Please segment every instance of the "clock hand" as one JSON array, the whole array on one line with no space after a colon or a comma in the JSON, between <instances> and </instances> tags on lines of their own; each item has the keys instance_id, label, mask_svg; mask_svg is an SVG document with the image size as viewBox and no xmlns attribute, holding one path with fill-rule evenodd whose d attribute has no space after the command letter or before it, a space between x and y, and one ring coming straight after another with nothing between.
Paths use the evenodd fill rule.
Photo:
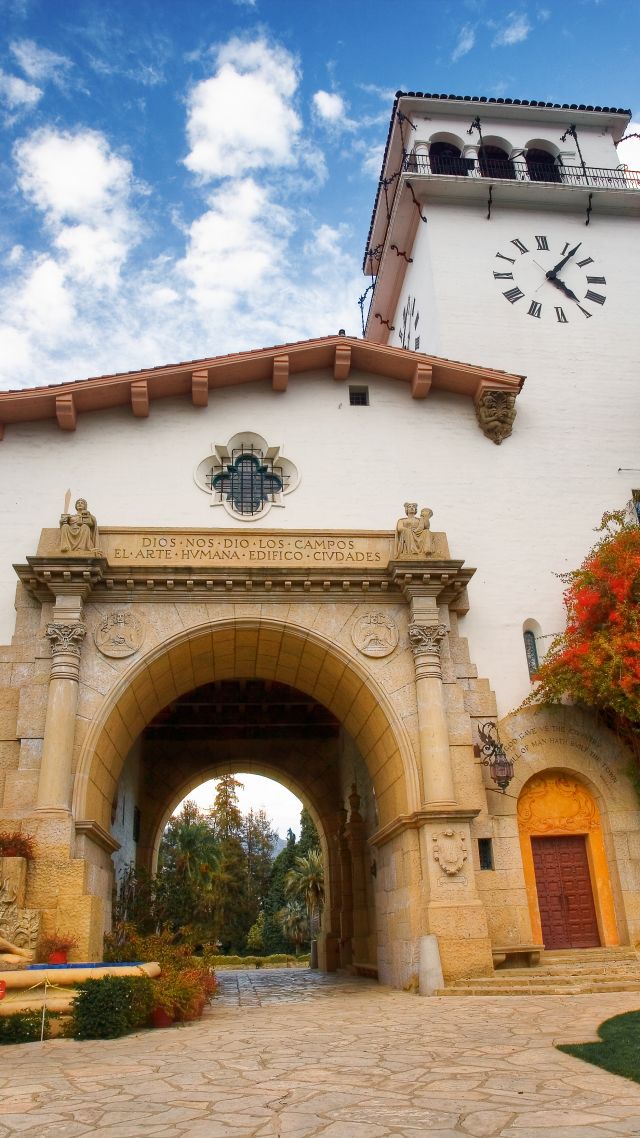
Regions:
<instances>
[{"instance_id":1,"label":"clock hand","mask_svg":"<svg viewBox=\"0 0 640 1138\"><path fill-rule=\"evenodd\" d=\"M553 280L556 276L558 272L575 254L581 246L581 241L562 259L550 270L546 273L547 279Z\"/></svg>"},{"instance_id":2,"label":"clock hand","mask_svg":"<svg viewBox=\"0 0 640 1138\"><path fill-rule=\"evenodd\" d=\"M569 288L559 279L554 277L550 278L550 282L555 287L561 290L566 295L580 305L579 299L573 291Z\"/></svg>"}]
</instances>

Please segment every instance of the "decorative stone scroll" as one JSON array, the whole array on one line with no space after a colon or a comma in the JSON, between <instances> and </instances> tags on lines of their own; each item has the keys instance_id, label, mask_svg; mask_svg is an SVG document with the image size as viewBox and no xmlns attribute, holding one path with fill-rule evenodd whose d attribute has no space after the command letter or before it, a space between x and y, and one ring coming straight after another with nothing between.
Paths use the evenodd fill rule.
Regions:
<instances>
[{"instance_id":1,"label":"decorative stone scroll","mask_svg":"<svg viewBox=\"0 0 640 1138\"><path fill-rule=\"evenodd\" d=\"M430 520L433 514L432 510L428 508L423 508L418 516L416 502L404 502L405 517L400 518L397 523L396 528L394 555L394 560L412 560L423 559L434 552L434 543L433 536L430 531Z\"/></svg>"},{"instance_id":2,"label":"decorative stone scroll","mask_svg":"<svg viewBox=\"0 0 640 1138\"><path fill-rule=\"evenodd\" d=\"M444 873L451 877L459 873L468 857L465 845L464 834L448 829L433 837L433 853L434 859L440 866Z\"/></svg>"},{"instance_id":3,"label":"decorative stone scroll","mask_svg":"<svg viewBox=\"0 0 640 1138\"><path fill-rule=\"evenodd\" d=\"M113 658L124 658L132 655L139 650L144 640L145 634L145 627L140 617L131 611L125 610L118 610L105 616L94 632L94 641L97 648L103 655Z\"/></svg>"},{"instance_id":4,"label":"decorative stone scroll","mask_svg":"<svg viewBox=\"0 0 640 1138\"><path fill-rule=\"evenodd\" d=\"M410 643L415 657L426 654L439 655L441 643L448 631L446 625L427 625L411 624L408 630Z\"/></svg>"},{"instance_id":5,"label":"decorative stone scroll","mask_svg":"<svg viewBox=\"0 0 640 1138\"><path fill-rule=\"evenodd\" d=\"M516 413L515 402L516 398L515 393L497 390L484 391L476 405L476 413L478 422L485 436L498 445L511 435Z\"/></svg>"},{"instance_id":6,"label":"decorative stone scroll","mask_svg":"<svg viewBox=\"0 0 640 1138\"><path fill-rule=\"evenodd\" d=\"M390 654L397 646L399 635L397 626L392 617L383 611L371 611L357 618L352 627L351 634L353 642L358 651L369 657L384 657Z\"/></svg>"}]
</instances>

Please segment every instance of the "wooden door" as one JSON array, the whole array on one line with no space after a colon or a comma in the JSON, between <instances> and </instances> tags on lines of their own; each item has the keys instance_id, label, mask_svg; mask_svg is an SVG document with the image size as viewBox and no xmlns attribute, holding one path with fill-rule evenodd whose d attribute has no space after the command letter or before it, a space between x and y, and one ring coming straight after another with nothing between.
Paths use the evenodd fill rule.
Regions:
<instances>
[{"instance_id":1,"label":"wooden door","mask_svg":"<svg viewBox=\"0 0 640 1138\"><path fill-rule=\"evenodd\" d=\"M600 943L588 862L585 835L554 837L532 837L531 841L544 945L548 949L599 947Z\"/></svg>"}]
</instances>

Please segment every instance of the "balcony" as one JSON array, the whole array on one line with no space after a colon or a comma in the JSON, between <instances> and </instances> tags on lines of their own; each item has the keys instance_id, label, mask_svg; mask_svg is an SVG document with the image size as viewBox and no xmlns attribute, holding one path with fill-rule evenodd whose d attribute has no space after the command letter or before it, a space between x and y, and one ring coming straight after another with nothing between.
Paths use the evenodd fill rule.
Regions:
<instances>
[{"instance_id":1,"label":"balcony","mask_svg":"<svg viewBox=\"0 0 640 1138\"><path fill-rule=\"evenodd\" d=\"M593 189L640 190L640 171L633 171L621 166L612 169L576 166L561 166L554 163L528 163L522 160L481 159L447 156L429 158L427 154L407 154L403 164L403 171L410 174L434 177L461 177L499 181L556 184Z\"/></svg>"}]
</instances>

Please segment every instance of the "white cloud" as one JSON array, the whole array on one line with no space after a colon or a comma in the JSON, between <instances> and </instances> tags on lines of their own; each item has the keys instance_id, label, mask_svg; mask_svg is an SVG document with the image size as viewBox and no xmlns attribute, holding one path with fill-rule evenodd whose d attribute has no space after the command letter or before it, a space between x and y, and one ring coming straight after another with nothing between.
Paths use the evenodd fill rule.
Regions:
<instances>
[{"instance_id":1,"label":"white cloud","mask_svg":"<svg viewBox=\"0 0 640 1138\"><path fill-rule=\"evenodd\" d=\"M380 178L385 148L383 144L372 147L366 147L366 155L362 163L362 171L377 180Z\"/></svg>"},{"instance_id":2,"label":"white cloud","mask_svg":"<svg viewBox=\"0 0 640 1138\"><path fill-rule=\"evenodd\" d=\"M455 48L451 57L452 61L456 62L470 51L471 51L475 43L475 31L471 25L464 25L460 30Z\"/></svg>"},{"instance_id":3,"label":"white cloud","mask_svg":"<svg viewBox=\"0 0 640 1138\"><path fill-rule=\"evenodd\" d=\"M15 146L14 155L18 171L18 185L23 193L44 215L46 224L52 234L54 248L59 251L66 273L83 281L91 280L99 287L115 287L119 271L131 248L140 238L140 225L131 208L129 200L134 186L131 162L112 152L105 137L96 131L61 132L46 128L34 132Z\"/></svg>"},{"instance_id":4,"label":"white cloud","mask_svg":"<svg viewBox=\"0 0 640 1138\"><path fill-rule=\"evenodd\" d=\"M510 46L524 41L528 36L532 27L524 13L512 12L508 14L506 25L495 35L492 46Z\"/></svg>"},{"instance_id":5,"label":"white cloud","mask_svg":"<svg viewBox=\"0 0 640 1138\"><path fill-rule=\"evenodd\" d=\"M10 50L21 68L28 78L40 82L50 80L57 83L63 83L72 64L69 59L46 48L39 47L33 40L24 39L11 42Z\"/></svg>"},{"instance_id":6,"label":"white cloud","mask_svg":"<svg viewBox=\"0 0 640 1138\"><path fill-rule=\"evenodd\" d=\"M9 299L5 311L6 318L13 323L15 329L28 332L31 337L43 336L50 347L55 345L65 338L73 321L75 309L72 295L66 284L63 269L51 258L45 257L33 266L23 280L21 288Z\"/></svg>"},{"instance_id":7,"label":"white cloud","mask_svg":"<svg viewBox=\"0 0 640 1138\"><path fill-rule=\"evenodd\" d=\"M27 82L20 77L7 74L0 71L0 100L6 103L10 110L29 109L37 104L43 94L41 88Z\"/></svg>"},{"instance_id":8,"label":"white cloud","mask_svg":"<svg viewBox=\"0 0 640 1138\"><path fill-rule=\"evenodd\" d=\"M323 90L319 90L313 96L313 102L314 110L320 118L331 123L335 123L346 116L346 107L343 99L339 94L327 92Z\"/></svg>"},{"instance_id":9,"label":"white cloud","mask_svg":"<svg viewBox=\"0 0 640 1138\"><path fill-rule=\"evenodd\" d=\"M105 137L98 132L87 129L72 133L43 128L17 144L14 153L18 169L18 184L23 193L41 210L57 219L90 222L116 206L128 192L132 178L131 162L112 153Z\"/></svg>"},{"instance_id":10,"label":"white cloud","mask_svg":"<svg viewBox=\"0 0 640 1138\"><path fill-rule=\"evenodd\" d=\"M201 310L226 309L233 306L242 296L255 298L260 287L279 270L286 240L293 228L285 211L270 201L267 189L250 178L231 182L211 198L210 208L192 224L189 231L187 253L177 268L189 280L193 301Z\"/></svg>"},{"instance_id":11,"label":"white cloud","mask_svg":"<svg viewBox=\"0 0 640 1138\"><path fill-rule=\"evenodd\" d=\"M188 98L187 134L190 150L184 161L188 169L205 181L245 174L251 170L293 166L296 162L295 145L303 125L293 103L299 79L296 61L288 51L263 39L247 41L234 38L216 50L216 75L195 85Z\"/></svg>"}]
</instances>

